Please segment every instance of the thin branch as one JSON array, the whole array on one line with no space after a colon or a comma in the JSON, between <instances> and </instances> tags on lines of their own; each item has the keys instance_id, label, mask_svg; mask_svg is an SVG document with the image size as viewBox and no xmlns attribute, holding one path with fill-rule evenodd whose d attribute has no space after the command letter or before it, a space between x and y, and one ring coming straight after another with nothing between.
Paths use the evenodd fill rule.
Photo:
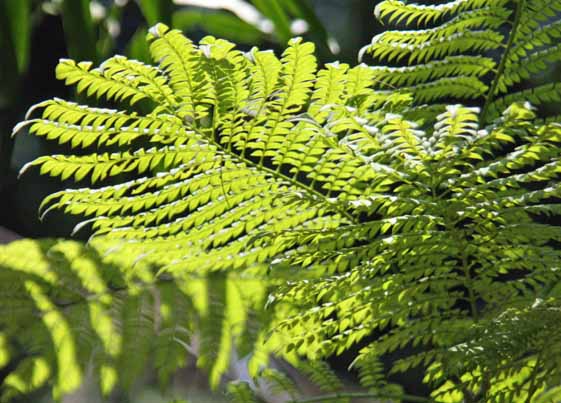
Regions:
<instances>
[{"instance_id":1,"label":"thin branch","mask_svg":"<svg viewBox=\"0 0 561 403\"><path fill-rule=\"evenodd\" d=\"M509 54L514 44L514 40L521 20L522 13L526 0L516 0L516 6L514 19L507 44L506 45L505 50L501 58L500 63L497 69L497 72L485 99L485 102L480 115L480 122L481 124L485 123L485 119L489 108L492 102L500 80L506 67L506 63L509 57Z\"/></svg>"}]
</instances>

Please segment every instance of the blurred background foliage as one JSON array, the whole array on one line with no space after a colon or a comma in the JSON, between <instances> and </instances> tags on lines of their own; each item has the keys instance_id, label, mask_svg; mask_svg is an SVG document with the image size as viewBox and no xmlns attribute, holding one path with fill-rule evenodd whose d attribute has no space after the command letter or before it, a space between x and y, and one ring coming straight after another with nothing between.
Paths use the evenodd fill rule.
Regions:
<instances>
[{"instance_id":1,"label":"blurred background foliage","mask_svg":"<svg viewBox=\"0 0 561 403\"><path fill-rule=\"evenodd\" d=\"M44 222L38 222L36 211L42 198L62 186L37 175L29 175L17 181L17 172L24 163L51 151L46 143L35 137L21 135L12 140L11 132L14 125L23 118L29 106L47 98L57 97L78 100L65 86L54 78L54 69L60 57L99 63L113 54L123 54L142 61L150 61L145 36L149 27L160 21L183 31L195 41L209 34L236 42L244 51L256 46L281 52L289 38L298 35L316 43L317 53L322 63L338 60L356 65L357 50L381 29L375 23L372 14L376 1L370 0L1 0L0 5L0 159L0 198L4 205L0 212L0 227L8 228L24 236L68 236L74 224L65 217L54 215Z\"/></svg>"}]
</instances>

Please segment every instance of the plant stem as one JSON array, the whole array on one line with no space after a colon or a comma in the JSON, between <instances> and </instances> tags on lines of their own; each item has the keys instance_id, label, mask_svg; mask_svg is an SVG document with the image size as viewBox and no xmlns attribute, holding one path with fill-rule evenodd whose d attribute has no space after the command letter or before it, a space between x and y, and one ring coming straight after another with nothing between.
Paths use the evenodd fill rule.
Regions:
<instances>
[{"instance_id":1,"label":"plant stem","mask_svg":"<svg viewBox=\"0 0 561 403\"><path fill-rule=\"evenodd\" d=\"M522 11L524 7L526 0L516 0L516 6L514 19L507 44L506 45L505 50L501 58L500 63L497 69L497 72L485 99L485 102L480 115L480 125L483 125L490 106L492 102L499 83L499 81L503 74L506 67L506 63L513 45L514 45L514 41L521 19Z\"/></svg>"}]
</instances>

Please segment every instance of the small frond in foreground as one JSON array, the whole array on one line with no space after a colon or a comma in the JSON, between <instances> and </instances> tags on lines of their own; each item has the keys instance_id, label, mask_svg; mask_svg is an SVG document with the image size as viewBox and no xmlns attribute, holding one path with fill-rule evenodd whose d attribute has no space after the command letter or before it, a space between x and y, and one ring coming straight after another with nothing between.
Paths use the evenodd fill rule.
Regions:
<instances>
[{"instance_id":1,"label":"small frond in foreground","mask_svg":"<svg viewBox=\"0 0 561 403\"><path fill-rule=\"evenodd\" d=\"M196 276L181 284L170 279L157 279L148 267L138 267L134 276L127 275L117 263L104 260L94 245L86 246L78 242L49 240L22 240L0 247L0 297L2 301L0 320L0 354L2 367L10 363L15 366L3 380L0 399L7 402L43 387L51 388L55 400L75 390L91 372L97 380L101 394L107 395L117 387L130 391L145 374L147 368L154 368L162 386L168 386L175 372L186 365L188 356L198 356L201 368L210 372L215 388L229 367L231 350L244 329L249 311L260 310L258 303L266 287L263 282L225 277L219 281L231 296L221 301L206 300L216 291L217 279ZM194 338L203 345L197 349ZM204 346L212 341L213 348Z\"/></svg>"}]
</instances>

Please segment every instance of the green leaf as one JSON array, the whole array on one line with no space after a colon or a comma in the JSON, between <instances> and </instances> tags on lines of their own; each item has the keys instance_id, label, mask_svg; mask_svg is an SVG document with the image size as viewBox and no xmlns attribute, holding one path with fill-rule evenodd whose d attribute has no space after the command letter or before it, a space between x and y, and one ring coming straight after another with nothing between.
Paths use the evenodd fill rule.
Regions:
<instances>
[{"instance_id":1,"label":"green leaf","mask_svg":"<svg viewBox=\"0 0 561 403\"><path fill-rule=\"evenodd\" d=\"M173 26L178 29L188 32L198 29L202 29L208 33L240 43L244 43L251 44L259 42L263 39L264 35L261 31L252 25L227 12L212 12L192 10L181 10L173 14Z\"/></svg>"},{"instance_id":2,"label":"green leaf","mask_svg":"<svg viewBox=\"0 0 561 403\"><path fill-rule=\"evenodd\" d=\"M0 21L1 25L0 30L0 36L5 37L6 42L9 42L14 53L18 71L20 74L26 71L29 61L29 57L31 28L31 0L3 0L0 5ZM3 63L9 61L9 55L3 54Z\"/></svg>"},{"instance_id":3,"label":"green leaf","mask_svg":"<svg viewBox=\"0 0 561 403\"><path fill-rule=\"evenodd\" d=\"M306 38L314 39L316 43L321 44L322 48L327 49L330 53L334 53L333 45L336 43L335 39L330 36L325 26L317 16L314 10L310 5L308 0L286 0L285 4L287 8L295 17L300 18L307 22L309 26Z\"/></svg>"},{"instance_id":4,"label":"green leaf","mask_svg":"<svg viewBox=\"0 0 561 403\"><path fill-rule=\"evenodd\" d=\"M141 27L136 31L131 39L128 44L126 50L126 55L132 59L138 60L147 63L151 60L150 54L149 47L146 41L147 30L145 27Z\"/></svg>"},{"instance_id":5,"label":"green leaf","mask_svg":"<svg viewBox=\"0 0 561 403\"><path fill-rule=\"evenodd\" d=\"M149 25L154 25L157 23L162 23L170 25L172 23L172 19L174 7L173 0L139 0L139 4L143 14L146 20Z\"/></svg>"},{"instance_id":6,"label":"green leaf","mask_svg":"<svg viewBox=\"0 0 561 403\"><path fill-rule=\"evenodd\" d=\"M290 17L287 13L287 11L283 6L283 2L279 0L251 0L257 9L263 13L263 15L270 19L275 28L275 33L281 42L286 43L293 36L291 30L291 21Z\"/></svg>"},{"instance_id":7,"label":"green leaf","mask_svg":"<svg viewBox=\"0 0 561 403\"><path fill-rule=\"evenodd\" d=\"M29 357L22 360L14 370L3 380L1 397L3 401L10 401L15 398L27 395L37 390L42 387L51 379L52 373L51 369L47 360L42 357Z\"/></svg>"},{"instance_id":8,"label":"green leaf","mask_svg":"<svg viewBox=\"0 0 561 403\"><path fill-rule=\"evenodd\" d=\"M226 275L222 273L213 273L207 277L206 288L206 311L203 316L203 323L201 329L201 339L200 356L198 360L197 365L209 371L209 380L211 388L216 389L220 382L222 376L227 369L229 358L231 351L231 338L228 320L226 316L226 306L228 284Z\"/></svg>"},{"instance_id":9,"label":"green leaf","mask_svg":"<svg viewBox=\"0 0 561 403\"><path fill-rule=\"evenodd\" d=\"M77 359L76 344L73 333L67 320L63 315L61 311L56 308L38 284L28 281L25 286L30 296L35 302L39 310L43 313L42 320L51 333L53 346L56 356L56 362L58 370L54 393L57 399L63 395L73 391L79 387L82 379L82 371Z\"/></svg>"},{"instance_id":10,"label":"green leaf","mask_svg":"<svg viewBox=\"0 0 561 403\"><path fill-rule=\"evenodd\" d=\"M556 386L543 392L539 395L538 395L534 401L534 403L551 403L558 402L561 397L561 386Z\"/></svg>"}]
</instances>

